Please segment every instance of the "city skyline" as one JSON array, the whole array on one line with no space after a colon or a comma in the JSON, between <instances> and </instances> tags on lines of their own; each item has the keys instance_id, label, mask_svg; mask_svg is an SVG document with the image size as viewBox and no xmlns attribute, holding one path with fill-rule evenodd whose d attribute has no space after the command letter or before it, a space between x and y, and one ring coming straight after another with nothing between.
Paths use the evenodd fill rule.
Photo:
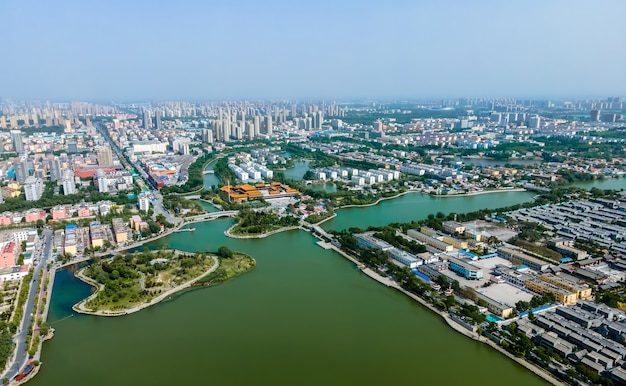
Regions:
<instances>
[{"instance_id":1,"label":"city skyline","mask_svg":"<svg viewBox=\"0 0 626 386\"><path fill-rule=\"evenodd\" d=\"M556 1L544 4L537 1L501 3L484 0L470 4L451 0L438 3L398 1L391 6L372 1L331 3L295 4L272 1L259 4L249 1L203 3L190 0L174 5L143 2L90 4L67 0L53 3L7 1L0 8L6 19L0 26L9 60L0 62L0 73L7 75L0 80L0 95L9 99L116 101L163 100L322 99L365 100L516 96L520 98L589 98L626 95L626 56L617 48L623 45L626 29L619 17L626 9L624 2Z\"/></svg>"}]
</instances>

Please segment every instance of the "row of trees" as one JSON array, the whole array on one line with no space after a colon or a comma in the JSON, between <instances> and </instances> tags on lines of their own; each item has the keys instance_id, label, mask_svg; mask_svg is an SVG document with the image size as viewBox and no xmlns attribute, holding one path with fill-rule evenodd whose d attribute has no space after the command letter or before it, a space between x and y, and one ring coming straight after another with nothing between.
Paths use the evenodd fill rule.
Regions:
<instances>
[{"instance_id":1,"label":"row of trees","mask_svg":"<svg viewBox=\"0 0 626 386\"><path fill-rule=\"evenodd\" d=\"M120 193L114 196L107 193L100 193L96 188L91 185L82 189L79 193L68 195L64 195L54 194L55 183L46 183L41 199L34 201L26 201L23 196L12 198L7 198L4 203L0 204L0 212L9 211L22 211L34 208L48 209L58 205L73 205L87 200L93 202L108 200L120 205L131 204L137 203L136 198L129 198L127 194ZM138 189L127 192L137 194Z\"/></svg>"},{"instance_id":2,"label":"row of trees","mask_svg":"<svg viewBox=\"0 0 626 386\"><path fill-rule=\"evenodd\" d=\"M396 234L396 229L389 226L385 226L379 231L374 234L374 236L389 243L394 246L406 251L414 254L426 252L427 248L423 245Z\"/></svg>"},{"instance_id":3,"label":"row of trees","mask_svg":"<svg viewBox=\"0 0 626 386\"><path fill-rule=\"evenodd\" d=\"M456 303L454 296L449 296L443 297L427 295L430 290L430 286L417 277L408 267L401 267L390 262L390 256L388 252L376 249L363 249L359 247L357 241L348 230L344 230L335 233L336 240L340 242L344 250L358 256L360 261L366 265L374 269L382 268L391 277L405 290L416 295L424 297L431 301L435 306L442 310L446 310L454 306ZM455 280L451 281L442 274L434 280L443 287L451 287L457 292L461 290L459 282ZM472 313L471 317L481 318Z\"/></svg>"},{"instance_id":4,"label":"row of trees","mask_svg":"<svg viewBox=\"0 0 626 386\"><path fill-rule=\"evenodd\" d=\"M546 293L540 296L533 296L529 302L523 301L519 301L515 304L515 308L518 312L522 312L537 308L544 305L549 304L553 304L556 300L554 294L550 293Z\"/></svg>"},{"instance_id":5,"label":"row of trees","mask_svg":"<svg viewBox=\"0 0 626 386\"><path fill-rule=\"evenodd\" d=\"M237 180L236 181L236 176L233 171L228 168L228 162L227 158L222 158L217 160L213 169L215 174L218 178L221 184L224 185L230 184L231 185L235 185Z\"/></svg>"},{"instance_id":6,"label":"row of trees","mask_svg":"<svg viewBox=\"0 0 626 386\"><path fill-rule=\"evenodd\" d=\"M295 226L299 224L299 219L292 216L280 216L268 211L256 211L249 209L241 209L236 218L238 223L234 230L237 234L262 234L278 228L284 227Z\"/></svg>"}]
</instances>

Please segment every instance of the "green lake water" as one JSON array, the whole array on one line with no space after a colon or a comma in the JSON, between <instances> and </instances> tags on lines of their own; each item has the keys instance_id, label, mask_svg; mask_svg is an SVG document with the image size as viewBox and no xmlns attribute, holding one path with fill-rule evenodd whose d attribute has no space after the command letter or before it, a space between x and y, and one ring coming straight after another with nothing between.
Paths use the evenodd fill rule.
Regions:
<instances>
[{"instance_id":1,"label":"green lake water","mask_svg":"<svg viewBox=\"0 0 626 386\"><path fill-rule=\"evenodd\" d=\"M446 214L451 213L465 213L487 208L499 208L530 201L535 194L528 192L505 192L501 193L492 193L468 196L435 197L420 193L410 193L394 199L381 201L378 205L367 207L356 207L340 209L336 217L322 224L323 228L327 230L334 229L339 230L354 227L380 226L395 222L408 222L425 218L430 214L435 214L440 211Z\"/></svg>"},{"instance_id":2,"label":"green lake water","mask_svg":"<svg viewBox=\"0 0 626 386\"><path fill-rule=\"evenodd\" d=\"M594 187L597 188L607 190L611 189L616 190L626 189L626 178L618 177L620 178L605 178L601 180L597 180L586 182L578 182L571 185L586 189L590 189Z\"/></svg>"},{"instance_id":3,"label":"green lake water","mask_svg":"<svg viewBox=\"0 0 626 386\"><path fill-rule=\"evenodd\" d=\"M320 248L309 233L297 230L278 234L264 239L239 240L226 238L223 233L233 222L229 219L192 224L196 231L176 233L150 244L151 249L163 246L190 251L215 250L221 245L250 254L259 263L253 271L219 286L186 292L171 300L128 316L113 318L73 315L71 305L89 294L90 288L73 277L73 271L58 271L51 304L50 321L56 332L54 338L44 344L41 370L29 386L66 385L368 385L407 384L458 385L535 385L545 384L542 380L490 348L454 332L440 318L417 303L363 275L349 262L334 252ZM373 207L341 210L337 218L324 226L337 228L420 219L432 212L468 211L485 207L499 207L531 199L529 193L504 193L479 196L435 199L421 194L411 194Z\"/></svg>"}]
</instances>

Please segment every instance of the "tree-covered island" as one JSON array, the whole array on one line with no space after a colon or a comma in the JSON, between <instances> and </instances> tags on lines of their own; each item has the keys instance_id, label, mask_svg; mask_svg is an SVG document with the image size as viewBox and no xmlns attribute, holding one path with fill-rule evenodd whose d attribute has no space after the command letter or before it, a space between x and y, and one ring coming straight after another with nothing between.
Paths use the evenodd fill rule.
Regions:
<instances>
[{"instance_id":1,"label":"tree-covered island","mask_svg":"<svg viewBox=\"0 0 626 386\"><path fill-rule=\"evenodd\" d=\"M80 302L73 307L77 312L101 315L121 315L134 312L166 299L175 293L193 286L218 284L241 274L253 268L257 262L249 256L238 252L233 252L221 246L217 253L201 252L192 253L174 250L161 250L119 254L109 259L97 261L75 274L82 280L96 287L96 291L88 298Z\"/></svg>"}]
</instances>

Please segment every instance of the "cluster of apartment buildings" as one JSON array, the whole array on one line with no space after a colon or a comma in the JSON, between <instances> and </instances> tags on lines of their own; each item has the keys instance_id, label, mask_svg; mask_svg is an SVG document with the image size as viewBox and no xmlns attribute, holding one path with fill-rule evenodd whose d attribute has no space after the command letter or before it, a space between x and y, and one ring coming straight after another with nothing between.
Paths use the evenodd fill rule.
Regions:
<instances>
[{"instance_id":1,"label":"cluster of apartment buildings","mask_svg":"<svg viewBox=\"0 0 626 386\"><path fill-rule=\"evenodd\" d=\"M83 253L88 248L102 248L107 240L112 245L123 243L132 239L131 225L135 229L140 230L148 225L138 216L134 216L130 221L130 226L120 218L114 218L111 225L105 224L95 221L86 227L79 227L75 224L68 224L62 232L63 248L63 252L73 256Z\"/></svg>"},{"instance_id":2,"label":"cluster of apartment buildings","mask_svg":"<svg viewBox=\"0 0 626 386\"><path fill-rule=\"evenodd\" d=\"M285 164L287 159L283 156L275 153L275 151L280 151L280 148L275 147L275 148L269 147L271 148L253 149L250 151L250 155L253 161L259 164L264 165L270 164L274 165L279 164Z\"/></svg>"},{"instance_id":3,"label":"cluster of apartment buildings","mask_svg":"<svg viewBox=\"0 0 626 386\"><path fill-rule=\"evenodd\" d=\"M440 180L449 181L460 181L476 179L479 177L474 174L462 172L457 169L439 166L408 162L409 163L403 163L400 167L400 171L407 174L421 176L428 175Z\"/></svg>"},{"instance_id":4,"label":"cluster of apartment buildings","mask_svg":"<svg viewBox=\"0 0 626 386\"><path fill-rule=\"evenodd\" d=\"M389 182L398 179L400 176L400 172L396 170L382 168L365 170L361 170L354 168L341 168L336 167L330 168L320 169L315 172L316 177L321 180L342 180L347 182L351 182L358 186L371 185L373 184Z\"/></svg>"},{"instance_id":5,"label":"cluster of apartment buildings","mask_svg":"<svg viewBox=\"0 0 626 386\"><path fill-rule=\"evenodd\" d=\"M110 201L100 201L96 203L83 203L75 205L59 205L52 208L47 212L41 209L31 209L21 212L4 212L0 214L0 226L4 226L23 223L35 223L39 220L45 220L50 215L52 220L59 221L75 218L86 218L98 214L103 216L109 214L112 208L116 205Z\"/></svg>"},{"instance_id":6,"label":"cluster of apartment buildings","mask_svg":"<svg viewBox=\"0 0 626 386\"><path fill-rule=\"evenodd\" d=\"M519 330L523 332L536 343L555 352L574 363L583 365L603 375L609 376L620 383L626 382L626 370L622 367L626 358L626 347L621 343L626 336L626 326L623 322L626 317L622 312L596 303L585 301L578 301L575 307L565 307L559 306L552 311L539 313L534 320L521 319L517 322Z\"/></svg>"},{"instance_id":7,"label":"cluster of apartment buildings","mask_svg":"<svg viewBox=\"0 0 626 386\"><path fill-rule=\"evenodd\" d=\"M506 282L520 288L524 288L536 294L544 294L549 293L553 294L557 302L567 305L575 304L579 300L587 300L592 298L592 288L579 279L566 273L537 272L524 267L519 267L514 268L498 265L492 272L491 282L498 283Z\"/></svg>"},{"instance_id":8,"label":"cluster of apartment buildings","mask_svg":"<svg viewBox=\"0 0 626 386\"><path fill-rule=\"evenodd\" d=\"M477 296L486 302L489 311L500 317L506 317L513 313L516 301L528 299L529 294L541 295L548 293L553 294L557 302L566 305L572 305L581 300L592 299L592 289L583 279L533 256L518 248L508 245L500 246L497 251L478 256L467 251L468 242L427 227L423 227L419 230L409 229L403 236L426 246L429 252L416 255L409 253L373 236L373 232L355 235L359 247L377 249L387 252L393 260L412 269L417 276L426 281L430 281L441 275L446 276L450 281L463 279L465 285L478 288L491 285L498 286L511 286L511 289L501 288L502 294L492 291L477 291ZM446 230L452 233L458 233L465 228L460 223L447 222Z\"/></svg>"},{"instance_id":9,"label":"cluster of apartment buildings","mask_svg":"<svg viewBox=\"0 0 626 386\"><path fill-rule=\"evenodd\" d=\"M593 242L610 250L621 253L626 253L626 225L623 220L626 213L626 198L621 198L616 201L601 199L591 201L583 200L570 202L562 204L523 209L508 213L508 216L518 221L533 222L541 225L553 232L560 238L565 240L557 240L555 245L563 254L577 258L585 258L586 256L583 252L572 247L571 242L575 240L585 240Z\"/></svg>"},{"instance_id":10,"label":"cluster of apartment buildings","mask_svg":"<svg viewBox=\"0 0 626 386\"><path fill-rule=\"evenodd\" d=\"M116 193L119 191L132 190L134 186L133 183L133 176L128 172L124 170L118 170L108 173L104 169L99 169L96 174L95 179L99 192L104 193Z\"/></svg>"},{"instance_id":11,"label":"cluster of apartment buildings","mask_svg":"<svg viewBox=\"0 0 626 386\"><path fill-rule=\"evenodd\" d=\"M244 183L249 182L255 182L261 180L262 178L270 180L273 179L273 171L267 168L266 166L249 161L250 162L242 162L238 165L233 161L228 163L228 167L236 176L238 180Z\"/></svg>"},{"instance_id":12,"label":"cluster of apartment buildings","mask_svg":"<svg viewBox=\"0 0 626 386\"><path fill-rule=\"evenodd\" d=\"M10 280L14 280L19 279L27 274L29 267L34 264L33 255L36 247L39 242L39 237L37 231L32 228L23 228L4 234L0 242L0 285L3 281ZM18 266L18 255L24 254L23 263ZM22 250L22 245L26 248Z\"/></svg>"}]
</instances>

